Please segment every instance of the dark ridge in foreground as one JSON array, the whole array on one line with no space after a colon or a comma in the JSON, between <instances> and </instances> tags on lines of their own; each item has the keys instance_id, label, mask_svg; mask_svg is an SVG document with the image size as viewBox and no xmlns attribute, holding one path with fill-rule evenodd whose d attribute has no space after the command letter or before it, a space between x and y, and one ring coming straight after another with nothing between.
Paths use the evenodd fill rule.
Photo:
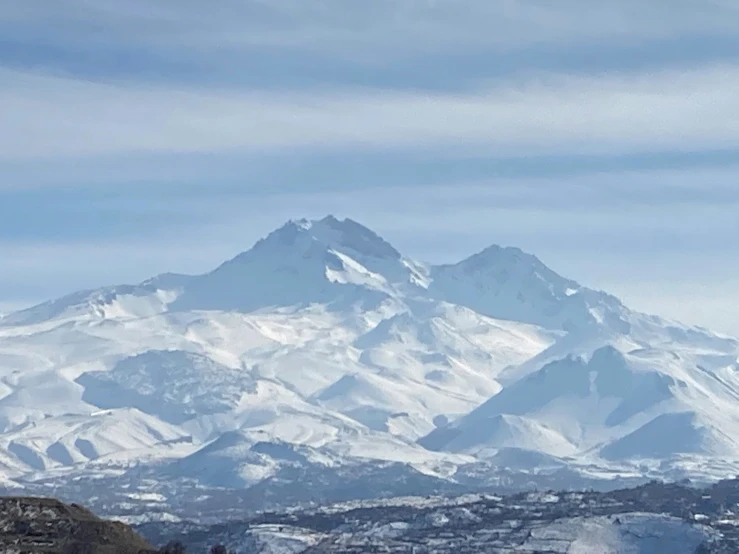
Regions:
<instances>
[{"instance_id":1,"label":"dark ridge in foreground","mask_svg":"<svg viewBox=\"0 0 739 554\"><path fill-rule=\"evenodd\" d=\"M125 524L101 519L88 510L75 504L68 505L54 499L26 497L0 497L0 552L7 554L146 554L157 552L154 548Z\"/></svg>"}]
</instances>

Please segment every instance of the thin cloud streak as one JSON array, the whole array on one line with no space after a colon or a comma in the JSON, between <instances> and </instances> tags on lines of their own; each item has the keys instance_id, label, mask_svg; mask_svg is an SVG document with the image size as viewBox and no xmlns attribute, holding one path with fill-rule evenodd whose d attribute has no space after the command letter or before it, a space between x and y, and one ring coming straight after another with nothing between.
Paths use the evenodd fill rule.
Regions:
<instances>
[{"instance_id":1,"label":"thin cloud streak","mask_svg":"<svg viewBox=\"0 0 739 554\"><path fill-rule=\"evenodd\" d=\"M432 186L425 182L359 187L348 181L324 187L302 181L287 183L250 182L220 186L207 183L186 187L170 184L153 187L112 187L102 184L94 188L11 189L0 192L0 238L22 248L35 242L65 245L94 235L96 246L120 241L187 242L209 240L221 247L225 237L236 237L228 254L240 252L263 234L291 217L323 217L328 212L355 218L390 236L401 246L408 243L420 258L445 262L458 257L461 244L473 251L495 242L520 246L536 252L552 249L567 250L576 257L579 252L597 251L599 255L656 256L666 252L673 256L681 250L698 260L710 253L723 253L734 247L725 238L739 233L735 215L739 204L739 167L707 170L595 173L562 179L558 177L454 181ZM431 232L442 238L420 244L417 237L428 237ZM21 254L4 253L4 259L12 259Z\"/></svg>"},{"instance_id":2,"label":"thin cloud streak","mask_svg":"<svg viewBox=\"0 0 739 554\"><path fill-rule=\"evenodd\" d=\"M721 66L682 72L591 77L542 76L518 83L498 84L476 94L414 94L383 90L328 91L321 95L247 93L232 90L184 89L96 83L11 71L0 72L0 102L5 107L0 114L0 160L37 160L151 153L266 152L293 149L321 150L347 148L424 150L447 147L450 155L486 151L502 155L618 153L739 147L739 66Z\"/></svg>"},{"instance_id":3,"label":"thin cloud streak","mask_svg":"<svg viewBox=\"0 0 739 554\"><path fill-rule=\"evenodd\" d=\"M562 220L595 227L618 238L631 237L635 231L646 232L651 239L637 243L640 249L652 245L657 236L680 237L687 233L694 237L701 249L717 242L709 238L716 230L739 231L734 215L739 207L739 166L730 169L596 173L567 177L465 180L454 180L433 186L424 180L401 184L381 183L364 187L343 180L323 186L306 186L305 181L276 182L250 181L227 185L204 183L192 186L169 184L121 187L103 183L96 187L22 188L0 190L0 237L18 242L48 238L62 243L90 236L102 240L169 235L173 237L196 233L208 226L249 220L253 225L264 218L263 230L290 218L302 216L323 217L328 211L359 219L370 216L372 225L402 233L428 230L428 214L435 213L433 224L446 233L474 235L491 226L479 222L510 213L514 220L521 213L531 239L542 233L549 237L556 236ZM243 236L240 229L224 229L220 236ZM674 249L675 240L666 240L662 247ZM444 207L444 217L438 217L439 205ZM464 215L458 220L452 216L456 211ZM605 243L614 242L606 236Z\"/></svg>"},{"instance_id":4,"label":"thin cloud streak","mask_svg":"<svg viewBox=\"0 0 739 554\"><path fill-rule=\"evenodd\" d=\"M191 52L214 50L228 46L274 46L331 51L333 55L369 59L421 50L428 51L494 44L505 50L522 44L602 39L631 41L642 37L669 36L689 32L719 33L736 31L739 23L736 6L719 0L622 0L615 2L604 0L562 0L551 4L535 0L500 1L470 0L461 3L455 0L375 0L368 2L357 0L322 0L311 2L295 0L223 0L205 10L202 3L189 0L161 0L155 3L144 0L68 0L63 3L53 0L3 0L0 23L7 31L25 35L37 33L47 39L74 42L85 40L101 44L137 42L161 49L187 49Z\"/></svg>"},{"instance_id":5,"label":"thin cloud streak","mask_svg":"<svg viewBox=\"0 0 739 554\"><path fill-rule=\"evenodd\" d=\"M538 0L317 0L222 0L207 9L193 0L0 0L0 289L0 301L41 300L86 287L141 280L161 271L203 272L240 251L288 218L333 213L366 222L409 255L434 262L455 260L493 243L512 244L533 252L558 271L588 285L622 294L638 308L683 318L668 304L692 293L707 300L682 319L739 329L739 315L725 307L736 301L737 249L729 239L739 234L735 216L739 195L739 6L728 0L562 0L555 3ZM708 285L719 287L724 303L708 302Z\"/></svg>"},{"instance_id":6,"label":"thin cloud streak","mask_svg":"<svg viewBox=\"0 0 739 554\"><path fill-rule=\"evenodd\" d=\"M122 191L129 196L140 194L142 198L152 195L172 194L205 197L217 194L251 194L256 195L308 191L317 192L359 190L372 188L469 186L476 183L481 186L538 181L551 184L554 188L576 182L586 185L601 183L608 189L647 185L705 191L705 194L692 194L695 202L712 201L716 198L712 191L729 198L733 197L739 166L739 149L651 152L646 153L586 155L581 154L525 156L498 156L489 152L452 152L449 147L420 151L397 149L387 151L340 148L321 152L292 150L267 153L222 152L218 153L158 153L122 156L103 156L81 159L3 161L4 180L0 181L0 191L75 190L93 195L102 190ZM660 198L655 194L644 190L642 196ZM686 198L679 190L674 192L678 200Z\"/></svg>"}]
</instances>

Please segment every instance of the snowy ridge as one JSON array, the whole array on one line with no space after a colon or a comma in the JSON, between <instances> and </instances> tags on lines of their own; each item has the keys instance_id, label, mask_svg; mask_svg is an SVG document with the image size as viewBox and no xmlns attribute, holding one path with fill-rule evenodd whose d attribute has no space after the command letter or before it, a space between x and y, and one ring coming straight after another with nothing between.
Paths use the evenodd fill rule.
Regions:
<instances>
[{"instance_id":1,"label":"snowy ridge","mask_svg":"<svg viewBox=\"0 0 739 554\"><path fill-rule=\"evenodd\" d=\"M690 473L700 460L721 455L724 461L717 475L739 468L739 449L733 440L739 430L738 341L631 311L617 299L557 275L534 256L513 248L491 247L455 265L432 266L406 257L376 234L356 222L329 217L319 221L291 221L242 254L201 276L162 275L140 284L77 293L0 319L0 471L5 479L25 479L68 471L93 472L114 466L159 463L170 474L230 486L251 486L290 466L326 468L367 463L402 463L424 475L453 480L458 467L507 461L527 472L535 459L581 469L632 472L641 466Z\"/></svg>"},{"instance_id":2,"label":"snowy ridge","mask_svg":"<svg viewBox=\"0 0 739 554\"><path fill-rule=\"evenodd\" d=\"M528 443L538 432L521 433L518 441L504 445L561 455L563 440L584 455L600 452L606 459L625 461L642 457L660 459L679 454L709 454L736 459L739 453L729 434L739 423L739 411L736 401L737 380L722 380L699 366L694 358L657 350L641 351L624 354L611 345L595 351L590 358L572 357L549 364L509 386L453 425L433 432L420 442L429 448L466 452L501 441L494 434L502 421L523 421L551 439L550 443L544 441L531 448Z\"/></svg>"}]
</instances>

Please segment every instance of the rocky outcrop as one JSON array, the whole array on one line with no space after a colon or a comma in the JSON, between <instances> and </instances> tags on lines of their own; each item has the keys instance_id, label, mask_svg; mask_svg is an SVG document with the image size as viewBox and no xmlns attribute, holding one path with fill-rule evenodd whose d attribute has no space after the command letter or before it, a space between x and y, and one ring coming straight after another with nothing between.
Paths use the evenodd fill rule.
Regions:
<instances>
[{"instance_id":1,"label":"rocky outcrop","mask_svg":"<svg viewBox=\"0 0 739 554\"><path fill-rule=\"evenodd\" d=\"M10 554L149 554L157 551L128 526L122 523L103 520L84 508L75 504L68 505L54 499L22 497L1 497L0 502L0 552Z\"/></svg>"}]
</instances>

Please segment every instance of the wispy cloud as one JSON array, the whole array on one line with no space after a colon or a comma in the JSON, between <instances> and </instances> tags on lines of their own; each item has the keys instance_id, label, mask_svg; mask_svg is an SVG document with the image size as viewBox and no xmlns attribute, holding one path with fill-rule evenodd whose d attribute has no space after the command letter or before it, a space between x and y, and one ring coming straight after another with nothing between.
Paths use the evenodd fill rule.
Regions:
<instances>
[{"instance_id":1,"label":"wispy cloud","mask_svg":"<svg viewBox=\"0 0 739 554\"><path fill-rule=\"evenodd\" d=\"M388 182L380 171L374 180L357 181L341 171L338 179L325 181L298 166L283 182L267 172L255 179L233 182L161 183L157 185L108 186L107 181L94 186L0 188L0 238L23 241L47 238L62 243L92 236L105 239L164 236L189 240L220 225L226 228L208 233L214 241L233 235L235 248L246 248L250 242L292 216L323 217L327 212L362 219L379 230L426 235L432 229L457 236L483 247L491 241L525 242L533 250L552 239L583 247L597 236L600 244L631 240L635 235L643 237L631 250L650 249L662 239L662 248L673 248L668 236L681 237L683 249L702 249L724 245L726 235L739 226L734 215L739 205L739 166L653 170L591 171L579 174L501 177L450 178L433 181L425 175L441 167L434 164L414 175L412 169L404 169L407 178ZM382 158L372 158L361 168L370 172L372 163L382 163ZM523 214L526 225L510 225ZM390 176L401 170L390 167ZM328 163L328 173L336 170ZM254 230L244 234L245 226Z\"/></svg>"},{"instance_id":2,"label":"wispy cloud","mask_svg":"<svg viewBox=\"0 0 739 554\"><path fill-rule=\"evenodd\" d=\"M206 196L201 192L191 197L141 198L140 211L157 210L168 205L170 212L153 221L136 221L135 195L126 197L88 195L88 202L79 201L100 219L129 220L130 230L85 224L86 234L73 229L79 213L37 223L41 228L28 237L0 225L0 289L8 300L33 301L57 297L75 290L123 282L137 282L164 271L203 273L245 249L290 217L321 217L328 213L353 217L377 230L403 252L415 258L439 263L458 260L493 243L515 245L535 253L554 269L585 284L619 294L634 307L732 332L739 327L739 319L730 307L734 301L739 257L727 256L727 243L739 230L735 216L739 202L735 191L713 197L706 193L699 203L688 200L697 190L678 183L669 187L670 173L622 174L626 186L596 196L600 185L614 184L614 176L591 176L589 189L584 179L560 186L556 181L507 182L427 188L410 187L322 193L314 192L263 195L237 194ZM708 297L713 289L723 302L676 302L682 296ZM713 182L710 172L693 175L695 181ZM661 186L662 197L648 188ZM547 186L553 191L542 194Z\"/></svg>"},{"instance_id":3,"label":"wispy cloud","mask_svg":"<svg viewBox=\"0 0 739 554\"><path fill-rule=\"evenodd\" d=\"M67 0L64 4L50 0L27 0L27 2L4 2L0 23L27 32L35 30L74 41L82 40L81 30L94 32L83 40L101 43L138 41L172 49L187 47L202 50L231 44L296 46L312 48L344 46L344 50L333 55L351 55L351 46L366 46L377 52L389 52L401 46L406 50L447 48L496 43L506 50L523 43L604 39L665 36L696 31L735 31L739 15L733 2L718 0L622 0L617 3L606 1L561 0L555 4L538 0L504 0L496 3L483 0L377 0L370 2L355 0L322 0L314 2L295 0L223 0L208 9L190 0L161 0L153 4L145 0Z\"/></svg>"},{"instance_id":4,"label":"wispy cloud","mask_svg":"<svg viewBox=\"0 0 739 554\"><path fill-rule=\"evenodd\" d=\"M0 101L4 108L0 115L0 159L8 160L127 155L138 153L242 152L267 152L283 149L445 149L448 155L469 154L470 149L498 155L525 156L535 154L618 153L738 147L739 139L739 66L721 66L683 71L669 71L646 75L606 75L590 77L540 76L515 83L499 83L473 94L447 94L413 93L382 90L329 90L321 94L243 92L195 87L188 89L89 82L13 71L0 72Z\"/></svg>"},{"instance_id":5,"label":"wispy cloud","mask_svg":"<svg viewBox=\"0 0 739 554\"><path fill-rule=\"evenodd\" d=\"M114 282L133 271L142 278L159 271L205 271L231 256L249 248L255 241L292 217L321 218L328 213L355 218L381 233L409 255L437 263L457 260L493 243L516 245L574 268L572 276L595 274L601 279L631 271L629 264L652 264L658 257L680 261L726 258L727 238L739 232L735 215L739 205L739 191L735 185L739 168L732 171L634 172L580 176L564 182L558 179L494 179L483 182L456 182L436 186L412 185L354 189L350 187L299 191L271 190L256 194L248 189L207 187L156 191L127 190L7 191L0 194L0 274L32 276L33 262L45 267L69 261L66 271L85 273L88 262L96 265L92 272L107 277L98 283ZM731 275L719 267L690 263L681 273L690 279ZM667 278L676 267L662 262L650 271ZM108 263L99 263L106 251L115 252ZM40 271L34 278L45 281L50 271ZM47 209L36 214L45 199ZM77 264L74 250L81 253Z\"/></svg>"},{"instance_id":6,"label":"wispy cloud","mask_svg":"<svg viewBox=\"0 0 739 554\"><path fill-rule=\"evenodd\" d=\"M739 253L729 238L739 234L735 216L739 193L739 6L732 0L558 0L375 0L222 0L209 7L193 0L0 0L0 302L46 298L83 287L142 279L160 271L203 271L241 250L289 217L335 214L357 218L380 231L410 255L435 261L456 259L493 242L522 245L564 273L596 287L610 288L646 309L713 283L729 299ZM707 310L686 312L688 318L739 328L739 320L708 301Z\"/></svg>"}]
</instances>

